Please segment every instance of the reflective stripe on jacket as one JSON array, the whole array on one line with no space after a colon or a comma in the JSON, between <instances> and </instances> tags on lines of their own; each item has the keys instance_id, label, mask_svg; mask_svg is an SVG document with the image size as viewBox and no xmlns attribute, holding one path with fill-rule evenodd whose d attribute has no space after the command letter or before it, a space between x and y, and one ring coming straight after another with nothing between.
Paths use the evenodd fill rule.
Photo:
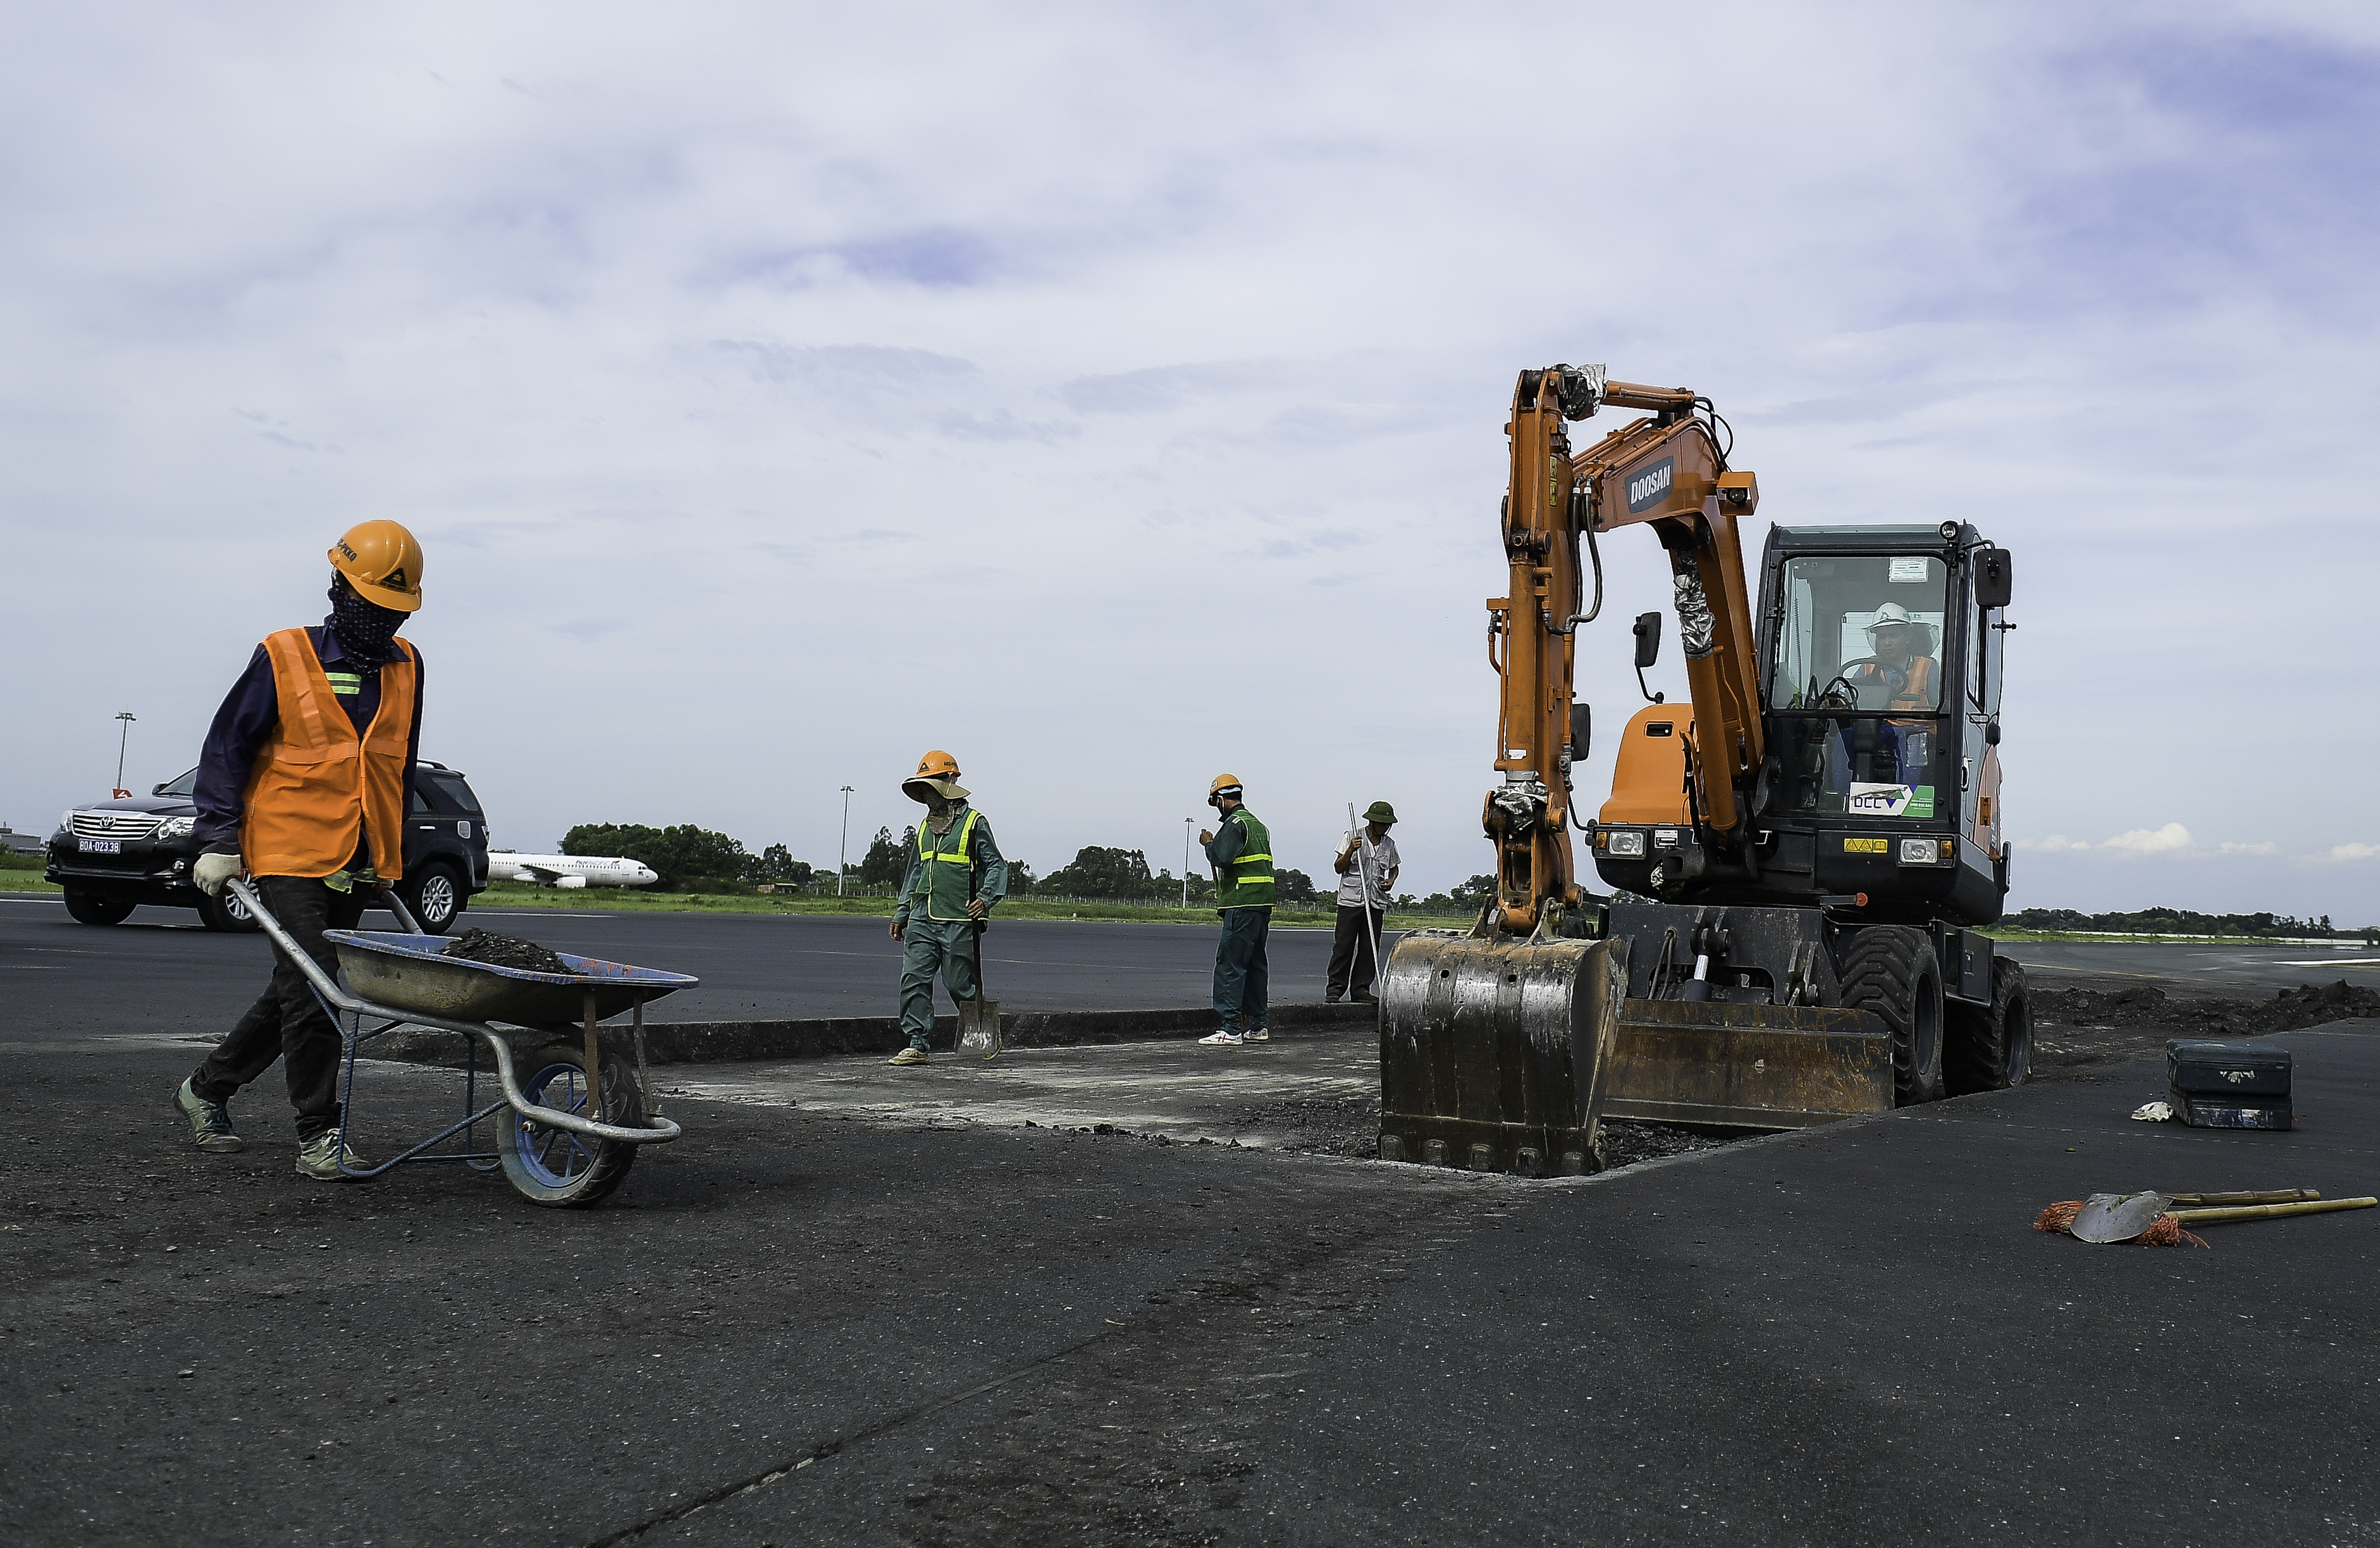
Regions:
<instances>
[{"instance_id":1,"label":"reflective stripe on jacket","mask_svg":"<svg viewBox=\"0 0 2380 1548\"><path fill-rule=\"evenodd\" d=\"M1222 820L1225 830L1236 825L1240 828L1238 852L1220 864L1219 908L1271 907L1276 901L1276 886L1268 829L1244 807L1238 807Z\"/></svg>"},{"instance_id":2,"label":"reflective stripe on jacket","mask_svg":"<svg viewBox=\"0 0 2380 1548\"><path fill-rule=\"evenodd\" d=\"M971 809L958 826L954 841L948 849L937 847L939 841L928 823L920 823L917 829L919 869L913 899L921 899L928 919L962 921L967 918L967 906L974 894L974 864L968 849L979 814Z\"/></svg>"},{"instance_id":3,"label":"reflective stripe on jacket","mask_svg":"<svg viewBox=\"0 0 2380 1548\"><path fill-rule=\"evenodd\" d=\"M399 658L380 667L380 699L374 717L361 737L339 701L304 628L277 631L263 642L273 667L278 718L272 734L257 755L243 797L239 849L251 874L322 878L346 868L368 838L372 866L384 882L400 878L410 734L416 709L415 657L410 643L398 638Z\"/></svg>"}]
</instances>

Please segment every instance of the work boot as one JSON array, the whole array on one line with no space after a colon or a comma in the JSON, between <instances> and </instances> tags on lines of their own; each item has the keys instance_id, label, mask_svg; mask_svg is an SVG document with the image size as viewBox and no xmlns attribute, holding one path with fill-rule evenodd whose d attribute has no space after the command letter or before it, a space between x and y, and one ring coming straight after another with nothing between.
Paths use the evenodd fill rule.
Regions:
<instances>
[{"instance_id":1,"label":"work boot","mask_svg":"<svg viewBox=\"0 0 2380 1548\"><path fill-rule=\"evenodd\" d=\"M242 1151L244 1143L232 1126L226 1104L207 1102L196 1095L190 1079L186 1079L175 1094L175 1105L190 1122L196 1149L212 1153L229 1153Z\"/></svg>"},{"instance_id":2,"label":"work boot","mask_svg":"<svg viewBox=\"0 0 2380 1548\"><path fill-rule=\"evenodd\" d=\"M1258 1043L1269 1042L1269 1029L1259 1026L1243 1034L1243 1042Z\"/></svg>"},{"instance_id":3,"label":"work boot","mask_svg":"<svg viewBox=\"0 0 2380 1548\"><path fill-rule=\"evenodd\" d=\"M925 1065L930 1061L927 1050L913 1046L905 1047L887 1062L892 1066L911 1066Z\"/></svg>"},{"instance_id":4,"label":"work boot","mask_svg":"<svg viewBox=\"0 0 2380 1548\"><path fill-rule=\"evenodd\" d=\"M341 1170L341 1130L334 1127L299 1144L296 1166L298 1175L317 1180L334 1181L353 1180L347 1173ZM344 1151L344 1159L348 1167L366 1168L370 1164L359 1155L351 1144Z\"/></svg>"},{"instance_id":5,"label":"work boot","mask_svg":"<svg viewBox=\"0 0 2380 1548\"><path fill-rule=\"evenodd\" d=\"M1343 996L1339 993L1334 993L1326 994L1326 1004L1335 1004L1340 1003Z\"/></svg>"},{"instance_id":6,"label":"work boot","mask_svg":"<svg viewBox=\"0 0 2380 1548\"><path fill-rule=\"evenodd\" d=\"M1198 1040L1200 1045L1218 1046L1241 1046L1245 1039L1237 1032L1226 1028Z\"/></svg>"}]
</instances>

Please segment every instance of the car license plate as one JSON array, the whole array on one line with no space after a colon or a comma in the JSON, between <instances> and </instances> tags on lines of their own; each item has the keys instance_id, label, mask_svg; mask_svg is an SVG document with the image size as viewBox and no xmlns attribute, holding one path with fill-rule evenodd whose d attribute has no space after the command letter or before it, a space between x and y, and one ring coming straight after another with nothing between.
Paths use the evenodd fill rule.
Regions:
<instances>
[{"instance_id":1,"label":"car license plate","mask_svg":"<svg viewBox=\"0 0 2380 1548\"><path fill-rule=\"evenodd\" d=\"M117 839L79 838L78 842L79 852L86 854L99 854L116 855L122 853L122 841Z\"/></svg>"}]
</instances>

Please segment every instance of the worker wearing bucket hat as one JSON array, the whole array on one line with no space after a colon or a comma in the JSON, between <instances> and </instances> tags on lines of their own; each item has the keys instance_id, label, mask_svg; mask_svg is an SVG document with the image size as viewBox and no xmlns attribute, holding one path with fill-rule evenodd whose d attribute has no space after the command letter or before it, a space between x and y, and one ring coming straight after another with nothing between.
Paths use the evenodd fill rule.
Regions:
<instances>
[{"instance_id":1,"label":"worker wearing bucket hat","mask_svg":"<svg viewBox=\"0 0 2380 1548\"><path fill-rule=\"evenodd\" d=\"M1326 1001L1334 1003L1350 996L1358 1003L1372 1003L1371 985L1378 969L1382 921L1402 861L1389 831L1397 820L1390 804L1377 800L1362 813L1362 826L1346 834L1333 858L1333 869L1341 877L1333 947L1328 969Z\"/></svg>"},{"instance_id":2,"label":"worker wearing bucket hat","mask_svg":"<svg viewBox=\"0 0 2380 1548\"><path fill-rule=\"evenodd\" d=\"M355 928L370 894L399 878L422 719L420 653L395 630L422 604L420 546L405 526L382 518L351 527L329 551L332 612L320 627L284 629L265 638L221 706L203 744L193 796L200 852L192 879L212 899L245 871L271 915L327 973L340 969L325 930ZM276 948L270 986L174 1095L200 1150L225 1153L244 1148L227 1112L233 1095L282 1060L296 1119L298 1175L333 1182L367 1164L342 1138L344 1116L336 1089L343 1042L304 974Z\"/></svg>"},{"instance_id":3,"label":"worker wearing bucket hat","mask_svg":"<svg viewBox=\"0 0 2380 1548\"><path fill-rule=\"evenodd\" d=\"M1217 828L1198 835L1217 880L1219 913L1223 921L1213 978L1213 1006L1221 1021L1220 1030L1199 1040L1204 1045L1225 1046L1269 1042L1269 993L1268 933L1276 888L1269 833L1264 824L1245 808L1243 785L1234 774L1223 774L1213 780L1207 801L1221 814Z\"/></svg>"},{"instance_id":4,"label":"worker wearing bucket hat","mask_svg":"<svg viewBox=\"0 0 2380 1548\"><path fill-rule=\"evenodd\" d=\"M1005 894L1009 872L987 821L968 805L969 792L957 782L962 772L950 753L936 749L924 754L914 774L903 782L902 792L929 808L919 824L889 934L904 946L899 1004L900 1026L907 1043L890 1062L900 1067L927 1064L933 1023L933 984L938 972L955 1003L972 1001L980 993L979 924Z\"/></svg>"}]
</instances>

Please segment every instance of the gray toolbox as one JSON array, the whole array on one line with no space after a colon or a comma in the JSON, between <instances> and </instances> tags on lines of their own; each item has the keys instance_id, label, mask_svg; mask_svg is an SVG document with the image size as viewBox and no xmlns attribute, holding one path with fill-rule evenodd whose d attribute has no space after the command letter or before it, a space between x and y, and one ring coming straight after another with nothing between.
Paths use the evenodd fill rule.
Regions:
<instances>
[{"instance_id":1,"label":"gray toolbox","mask_svg":"<svg viewBox=\"0 0 2380 1548\"><path fill-rule=\"evenodd\" d=\"M2166 1042L2170 1103L2179 1120L2194 1127L2288 1130L2292 1127L2290 1052L2274 1042L2255 1040L2218 1041L2176 1039Z\"/></svg>"}]
</instances>

